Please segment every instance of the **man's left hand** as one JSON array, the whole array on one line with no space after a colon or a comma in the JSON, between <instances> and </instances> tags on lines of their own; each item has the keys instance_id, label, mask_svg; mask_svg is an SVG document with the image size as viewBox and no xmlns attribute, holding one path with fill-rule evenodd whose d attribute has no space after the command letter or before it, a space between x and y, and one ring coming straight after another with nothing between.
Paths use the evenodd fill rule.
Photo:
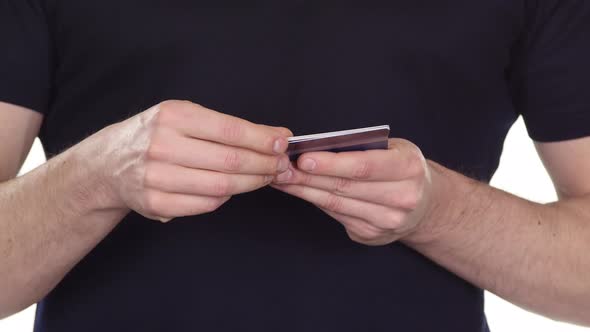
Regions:
<instances>
[{"instance_id":1,"label":"man's left hand","mask_svg":"<svg viewBox=\"0 0 590 332\"><path fill-rule=\"evenodd\" d=\"M388 149L334 153L330 152L317 152L305 153L298 158L296 165L291 165L287 171L275 177L272 187L310 202L341 223L352 240L367 245L385 245L401 239L415 231L425 218L429 209L432 183L430 168L419 148L410 142L402 139L390 139Z\"/></svg>"}]
</instances>

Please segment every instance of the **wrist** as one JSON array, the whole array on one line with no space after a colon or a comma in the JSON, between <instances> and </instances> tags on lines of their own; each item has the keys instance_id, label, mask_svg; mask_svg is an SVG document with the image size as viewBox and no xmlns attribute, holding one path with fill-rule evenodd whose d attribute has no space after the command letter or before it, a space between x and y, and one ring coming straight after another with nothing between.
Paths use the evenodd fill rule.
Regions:
<instances>
[{"instance_id":1,"label":"wrist","mask_svg":"<svg viewBox=\"0 0 590 332\"><path fill-rule=\"evenodd\" d=\"M128 211L124 204L120 201L112 183L106 173L108 169L105 164L105 159L100 151L95 151L87 147L100 146L92 144L92 142L86 142L90 144L81 144L74 146L55 158L58 165L54 166L58 173L57 178L62 179L68 192L66 196L71 198L71 206L81 214L86 214L111 210L126 214ZM87 140L92 140L92 137Z\"/></svg>"},{"instance_id":2,"label":"wrist","mask_svg":"<svg viewBox=\"0 0 590 332\"><path fill-rule=\"evenodd\" d=\"M444 167L432 161L427 161L427 167L429 167L430 181L427 195L425 195L427 202L421 219L412 233L405 237L402 241L407 244L413 247L433 245L440 241L444 236L455 228L460 227L461 217L465 214L469 199L481 186L477 181L467 178Z\"/></svg>"}]
</instances>

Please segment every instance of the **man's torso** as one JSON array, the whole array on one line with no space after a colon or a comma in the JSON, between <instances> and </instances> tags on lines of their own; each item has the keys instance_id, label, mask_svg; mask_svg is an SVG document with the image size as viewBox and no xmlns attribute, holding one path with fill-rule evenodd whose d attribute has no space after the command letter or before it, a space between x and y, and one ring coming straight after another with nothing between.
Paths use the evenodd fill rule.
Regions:
<instances>
[{"instance_id":1,"label":"man's torso","mask_svg":"<svg viewBox=\"0 0 590 332\"><path fill-rule=\"evenodd\" d=\"M393 136L409 139L422 149L426 157L478 179L488 182L497 165L504 137L516 117L507 83L512 48L523 33L524 4L507 0L389 1L164 1L48 1L46 10L54 49L53 98L40 135L50 157L105 126L121 120L166 99L185 99L258 123L286 126L298 134L390 124ZM399 243L377 248L354 244L338 224L312 205L268 188L234 197L215 213L179 219L163 226L132 213L62 281L39 306L36 331L104 330L301 331L481 331L485 323L482 292Z\"/></svg>"}]
</instances>

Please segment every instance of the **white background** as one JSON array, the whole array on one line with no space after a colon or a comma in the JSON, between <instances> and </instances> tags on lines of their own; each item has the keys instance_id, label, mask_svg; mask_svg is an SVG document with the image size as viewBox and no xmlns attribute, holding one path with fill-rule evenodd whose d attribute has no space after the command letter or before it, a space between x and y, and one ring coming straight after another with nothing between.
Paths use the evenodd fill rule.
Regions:
<instances>
[{"instance_id":1,"label":"white background","mask_svg":"<svg viewBox=\"0 0 590 332\"><path fill-rule=\"evenodd\" d=\"M506 141L505 148L499 170L495 175L492 184L497 187L526 198L539 202L547 202L554 201L556 197L551 183L542 165L537 156L533 145L527 135L522 120L519 120L512 129ZM590 332L590 329L556 322L533 314L520 309L488 293L486 297L486 311L492 332L520 332L524 331L549 332ZM34 305L20 313L0 321L0 332L32 332L34 313ZM43 153L40 145L37 141L22 170L23 173L43 162Z\"/></svg>"}]
</instances>

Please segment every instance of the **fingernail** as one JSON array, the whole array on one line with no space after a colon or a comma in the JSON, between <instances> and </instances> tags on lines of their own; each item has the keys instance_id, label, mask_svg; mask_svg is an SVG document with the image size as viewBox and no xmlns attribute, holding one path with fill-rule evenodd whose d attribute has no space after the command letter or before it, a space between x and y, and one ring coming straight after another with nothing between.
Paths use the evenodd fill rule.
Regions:
<instances>
[{"instance_id":1,"label":"fingernail","mask_svg":"<svg viewBox=\"0 0 590 332\"><path fill-rule=\"evenodd\" d=\"M277 176L276 178L277 182L285 182L289 181L292 176L293 173L290 169L278 175Z\"/></svg>"},{"instance_id":2,"label":"fingernail","mask_svg":"<svg viewBox=\"0 0 590 332\"><path fill-rule=\"evenodd\" d=\"M283 144L283 140L285 139L280 138L276 140L275 141L273 147L273 151L276 153L283 153L284 151Z\"/></svg>"},{"instance_id":3,"label":"fingernail","mask_svg":"<svg viewBox=\"0 0 590 332\"><path fill-rule=\"evenodd\" d=\"M288 169L290 161L289 163L289 160L287 158L283 157L284 158L280 158L277 168L278 172L280 173L284 172Z\"/></svg>"},{"instance_id":4,"label":"fingernail","mask_svg":"<svg viewBox=\"0 0 590 332\"><path fill-rule=\"evenodd\" d=\"M304 159L301 164L301 168L306 171L313 171L316 166L316 162L312 159Z\"/></svg>"},{"instance_id":5,"label":"fingernail","mask_svg":"<svg viewBox=\"0 0 590 332\"><path fill-rule=\"evenodd\" d=\"M274 176L270 175L268 175L264 177L264 182L271 182L274 178Z\"/></svg>"}]
</instances>

